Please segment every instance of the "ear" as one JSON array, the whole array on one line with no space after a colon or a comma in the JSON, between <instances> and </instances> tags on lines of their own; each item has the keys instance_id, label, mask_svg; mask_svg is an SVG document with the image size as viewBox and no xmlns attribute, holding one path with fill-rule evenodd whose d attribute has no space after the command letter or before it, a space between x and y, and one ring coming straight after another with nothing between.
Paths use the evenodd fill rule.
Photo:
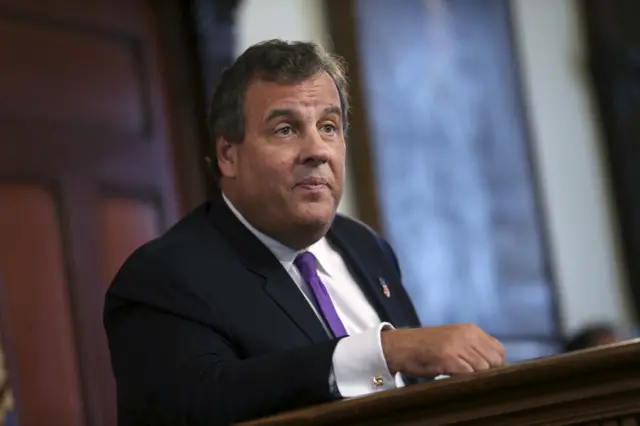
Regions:
<instances>
[{"instance_id":1,"label":"ear","mask_svg":"<svg viewBox=\"0 0 640 426\"><path fill-rule=\"evenodd\" d=\"M219 138L216 142L216 150L218 166L221 172L222 176L235 179L237 171L237 156L238 144L229 142L223 138Z\"/></svg>"}]
</instances>

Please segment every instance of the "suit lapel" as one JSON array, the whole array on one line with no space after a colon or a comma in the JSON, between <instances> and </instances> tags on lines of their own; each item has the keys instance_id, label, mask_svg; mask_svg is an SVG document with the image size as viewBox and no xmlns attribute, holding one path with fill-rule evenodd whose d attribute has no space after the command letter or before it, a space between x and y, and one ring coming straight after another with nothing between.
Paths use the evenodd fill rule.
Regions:
<instances>
[{"instance_id":1,"label":"suit lapel","mask_svg":"<svg viewBox=\"0 0 640 426\"><path fill-rule=\"evenodd\" d=\"M320 342L328 340L329 336L314 312L311 308L299 289L284 269L280 267L284 276L279 276L282 274L275 274L266 278L266 284L264 290L313 342Z\"/></svg>"},{"instance_id":2,"label":"suit lapel","mask_svg":"<svg viewBox=\"0 0 640 426\"><path fill-rule=\"evenodd\" d=\"M234 248L240 259L248 270L264 278L265 282L264 291L290 318L312 342L327 341L329 337L321 323L300 290L272 252L248 229L235 217L222 198L221 194L217 193L212 199L210 213L211 218L218 230Z\"/></svg>"},{"instance_id":3,"label":"suit lapel","mask_svg":"<svg viewBox=\"0 0 640 426\"><path fill-rule=\"evenodd\" d=\"M381 320L389 322L393 324L395 320L400 320L401 316L394 311L386 302L383 288L380 283L380 279L386 279L381 275L377 275L377 268L371 266L371 262L363 258L358 252L354 246L348 243L347 239L342 236L338 229L333 225L327 236L329 240L342 255L351 273L378 314Z\"/></svg>"}]
</instances>

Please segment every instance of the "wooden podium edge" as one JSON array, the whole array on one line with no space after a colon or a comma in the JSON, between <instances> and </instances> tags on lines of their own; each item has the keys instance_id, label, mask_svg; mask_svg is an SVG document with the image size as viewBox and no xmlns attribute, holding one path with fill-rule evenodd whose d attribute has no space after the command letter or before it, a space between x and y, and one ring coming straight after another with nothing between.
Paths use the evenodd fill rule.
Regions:
<instances>
[{"instance_id":1,"label":"wooden podium edge","mask_svg":"<svg viewBox=\"0 0 640 426\"><path fill-rule=\"evenodd\" d=\"M265 426L339 424L376 424L391 419L401 422L422 413L430 419L430 424L446 422L446 418L451 417L451 421L459 421L514 414L542 407L581 401L603 395L615 395L618 402L615 412L640 408L640 338L607 346L532 360L488 371L429 382L414 386L382 392L364 397L348 399L284 413L239 424L243 426ZM584 413L585 419L589 418L590 413Z\"/></svg>"}]
</instances>

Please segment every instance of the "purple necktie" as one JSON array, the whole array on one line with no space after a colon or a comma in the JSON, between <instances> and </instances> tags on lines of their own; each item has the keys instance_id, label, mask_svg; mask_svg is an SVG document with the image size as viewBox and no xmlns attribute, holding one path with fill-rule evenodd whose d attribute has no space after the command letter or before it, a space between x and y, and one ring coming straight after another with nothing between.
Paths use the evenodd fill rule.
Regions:
<instances>
[{"instance_id":1,"label":"purple necktie","mask_svg":"<svg viewBox=\"0 0 640 426\"><path fill-rule=\"evenodd\" d=\"M345 328L336 311L334 305L328 292L317 273L315 257L311 252L303 252L297 256L294 262L296 266L299 270L303 278L308 285L312 292L315 304L319 309L324 319L335 337L339 338L347 335Z\"/></svg>"}]
</instances>

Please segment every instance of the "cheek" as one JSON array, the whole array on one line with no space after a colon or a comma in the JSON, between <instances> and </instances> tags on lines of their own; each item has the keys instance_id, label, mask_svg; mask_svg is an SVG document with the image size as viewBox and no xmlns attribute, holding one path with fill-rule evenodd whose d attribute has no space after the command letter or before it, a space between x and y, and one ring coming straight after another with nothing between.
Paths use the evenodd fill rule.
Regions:
<instances>
[{"instance_id":1,"label":"cheek","mask_svg":"<svg viewBox=\"0 0 640 426\"><path fill-rule=\"evenodd\" d=\"M264 188L271 187L277 187L287 183L291 178L291 172L296 156L288 155L280 150L255 150L252 154L244 166L246 175L250 177L256 185Z\"/></svg>"},{"instance_id":2,"label":"cheek","mask_svg":"<svg viewBox=\"0 0 640 426\"><path fill-rule=\"evenodd\" d=\"M342 181L343 177L345 173L346 161L346 157L344 149L336 154L332 162L332 167L335 179L341 181Z\"/></svg>"}]
</instances>

